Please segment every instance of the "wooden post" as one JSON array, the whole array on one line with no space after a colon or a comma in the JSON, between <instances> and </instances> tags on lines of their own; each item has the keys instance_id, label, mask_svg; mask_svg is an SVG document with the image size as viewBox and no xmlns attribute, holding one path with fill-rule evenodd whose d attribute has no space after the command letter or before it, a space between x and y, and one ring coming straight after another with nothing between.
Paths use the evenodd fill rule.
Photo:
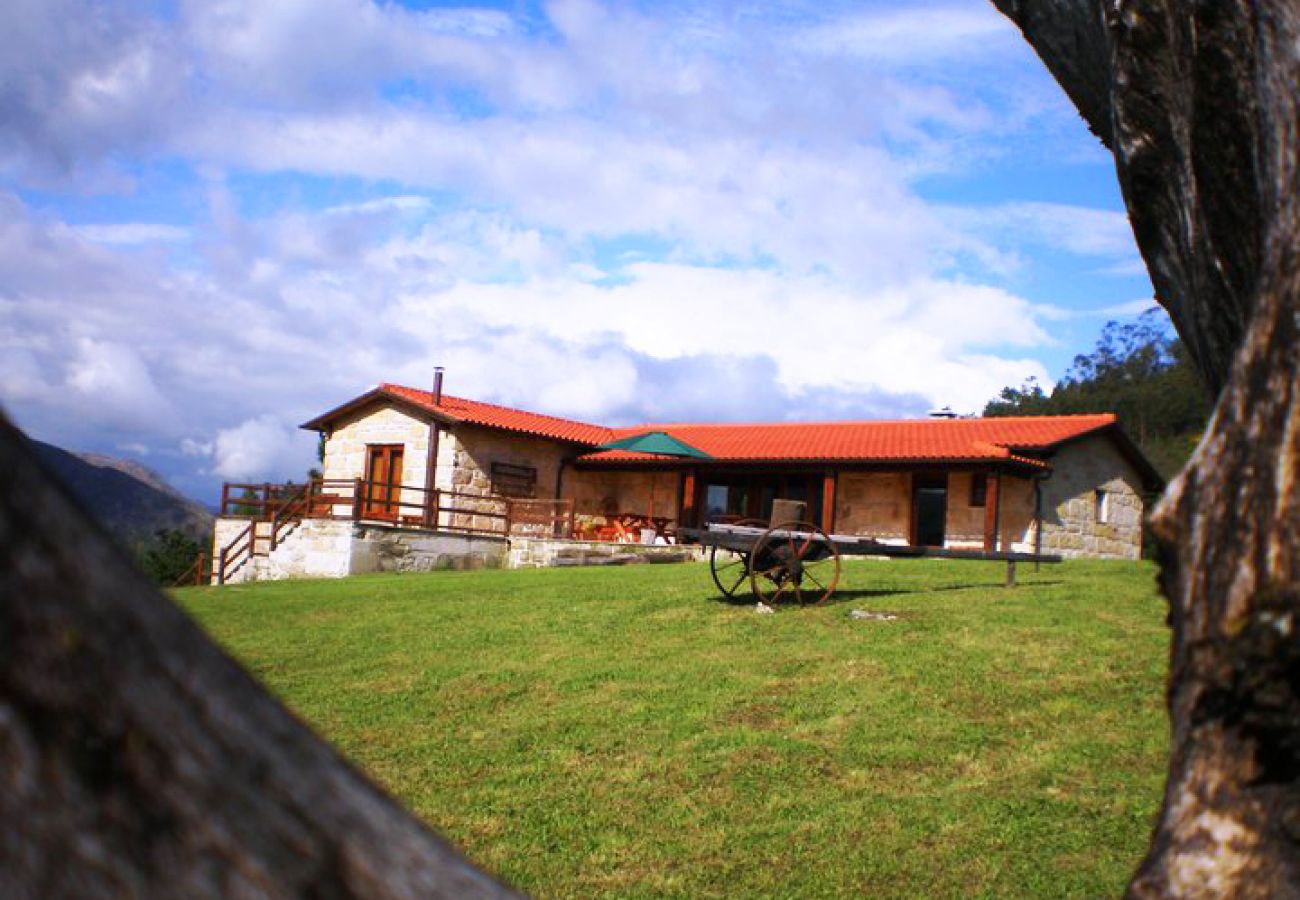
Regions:
<instances>
[{"instance_id":1,"label":"wooden post","mask_svg":"<svg viewBox=\"0 0 1300 900\"><path fill-rule=\"evenodd\" d=\"M353 521L358 521L362 518L363 502L363 482L361 478L356 478L354 481L354 495L352 517Z\"/></svg>"},{"instance_id":2,"label":"wooden post","mask_svg":"<svg viewBox=\"0 0 1300 900\"><path fill-rule=\"evenodd\" d=\"M682 499L680 517L680 524L690 527L700 524L695 521L696 517L695 495L696 489L696 472L692 468L684 473L682 481Z\"/></svg>"},{"instance_id":3,"label":"wooden post","mask_svg":"<svg viewBox=\"0 0 1300 900\"><path fill-rule=\"evenodd\" d=\"M567 534L563 536L569 539L573 538L576 525L576 502L572 499L565 501L568 505L567 526Z\"/></svg>"},{"instance_id":4,"label":"wooden post","mask_svg":"<svg viewBox=\"0 0 1300 900\"><path fill-rule=\"evenodd\" d=\"M986 478L985 518L984 525L984 552L993 552L997 550L999 545L1000 491L1000 473L989 473Z\"/></svg>"},{"instance_id":5,"label":"wooden post","mask_svg":"<svg viewBox=\"0 0 1300 900\"><path fill-rule=\"evenodd\" d=\"M1005 583L1008 588L1016 586L1016 561L1012 559L1007 560L1006 581Z\"/></svg>"},{"instance_id":6,"label":"wooden post","mask_svg":"<svg viewBox=\"0 0 1300 900\"><path fill-rule=\"evenodd\" d=\"M221 500L220 513L224 518L228 513L230 483L226 482L223 482Z\"/></svg>"},{"instance_id":7,"label":"wooden post","mask_svg":"<svg viewBox=\"0 0 1300 900\"><path fill-rule=\"evenodd\" d=\"M821 525L823 531L829 534L833 533L835 521L835 507L837 474L835 470L828 470L824 473L823 480Z\"/></svg>"},{"instance_id":8,"label":"wooden post","mask_svg":"<svg viewBox=\"0 0 1300 900\"><path fill-rule=\"evenodd\" d=\"M428 446L426 458L425 509L424 514L426 527L436 528L437 509L436 494L436 480L437 460L439 453L440 429L437 420L432 420L429 424Z\"/></svg>"}]
</instances>

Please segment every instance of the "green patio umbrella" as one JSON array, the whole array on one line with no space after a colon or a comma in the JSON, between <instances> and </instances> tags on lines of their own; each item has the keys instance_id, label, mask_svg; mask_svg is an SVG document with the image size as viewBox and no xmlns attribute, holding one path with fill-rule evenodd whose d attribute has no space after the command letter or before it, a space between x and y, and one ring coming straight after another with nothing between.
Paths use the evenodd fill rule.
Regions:
<instances>
[{"instance_id":1,"label":"green patio umbrella","mask_svg":"<svg viewBox=\"0 0 1300 900\"><path fill-rule=\"evenodd\" d=\"M663 431L652 431L601 444L596 448L600 450L621 450L670 456L709 459L711 455L685 443Z\"/></svg>"},{"instance_id":2,"label":"green patio umbrella","mask_svg":"<svg viewBox=\"0 0 1300 900\"><path fill-rule=\"evenodd\" d=\"M651 431L602 444L596 448L600 450L622 450L685 458L712 459L711 455L685 443L663 431ZM650 496L650 517L654 515L655 483L652 476Z\"/></svg>"}]
</instances>

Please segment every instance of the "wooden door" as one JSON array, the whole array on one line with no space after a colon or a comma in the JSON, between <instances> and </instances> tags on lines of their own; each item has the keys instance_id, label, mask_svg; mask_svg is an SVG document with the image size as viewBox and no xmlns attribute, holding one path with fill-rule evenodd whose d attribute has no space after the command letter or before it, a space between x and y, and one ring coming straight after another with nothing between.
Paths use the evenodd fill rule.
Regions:
<instances>
[{"instance_id":1,"label":"wooden door","mask_svg":"<svg viewBox=\"0 0 1300 900\"><path fill-rule=\"evenodd\" d=\"M368 518L396 519L400 511L403 446L399 445L372 445L368 447L365 493L365 501L363 505L363 515Z\"/></svg>"}]
</instances>

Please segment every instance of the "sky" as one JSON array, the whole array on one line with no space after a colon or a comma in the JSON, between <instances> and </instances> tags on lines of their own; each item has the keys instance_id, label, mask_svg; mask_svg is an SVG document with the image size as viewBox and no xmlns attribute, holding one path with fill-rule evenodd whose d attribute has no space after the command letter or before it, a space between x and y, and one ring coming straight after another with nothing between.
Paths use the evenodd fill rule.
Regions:
<instances>
[{"instance_id":1,"label":"sky","mask_svg":"<svg viewBox=\"0 0 1300 900\"><path fill-rule=\"evenodd\" d=\"M1048 387L1094 342L1103 324L1150 308L1152 291L1131 236L1110 159L1011 24L985 2L500 2L471 5L363 0L9 0L0 7L0 407L32 437L68 448L138 458L190 495L210 501L223 481L298 480L315 461L315 437L296 426L384 381L426 387L441 364L448 393L599 423L912 418L940 406L975 414L1002 388L1032 377Z\"/></svg>"}]
</instances>

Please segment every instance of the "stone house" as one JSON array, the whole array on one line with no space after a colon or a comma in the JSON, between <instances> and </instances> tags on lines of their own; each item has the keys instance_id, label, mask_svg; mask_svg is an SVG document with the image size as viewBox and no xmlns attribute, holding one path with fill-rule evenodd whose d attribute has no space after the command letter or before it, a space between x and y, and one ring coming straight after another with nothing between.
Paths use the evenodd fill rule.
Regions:
<instances>
[{"instance_id":1,"label":"stone house","mask_svg":"<svg viewBox=\"0 0 1300 900\"><path fill-rule=\"evenodd\" d=\"M509 565L511 545L528 538L597 536L583 526L633 514L673 526L749 518L767 520L775 498L804 500L808 519L830 533L870 536L886 542L965 549L1040 551L1075 557L1135 559L1141 555L1143 514L1147 500L1163 487L1160 477L1109 415L794 423L648 425L610 428L442 394L439 379L432 392L386 383L303 424L324 436L323 480L315 497L300 502L328 515L297 525L301 557L289 570L301 574L339 574L394 566L374 555L411 553L409 534L395 550L394 531L409 531L474 545L455 552ZM600 444L651 430L662 430L709 455L703 460L598 448ZM218 523L216 549L228 549L243 526L252 557L264 541L276 548L276 528L223 517ZM522 515L536 506L547 513L535 521ZM543 522L540 532L528 533L527 521Z\"/></svg>"}]
</instances>

